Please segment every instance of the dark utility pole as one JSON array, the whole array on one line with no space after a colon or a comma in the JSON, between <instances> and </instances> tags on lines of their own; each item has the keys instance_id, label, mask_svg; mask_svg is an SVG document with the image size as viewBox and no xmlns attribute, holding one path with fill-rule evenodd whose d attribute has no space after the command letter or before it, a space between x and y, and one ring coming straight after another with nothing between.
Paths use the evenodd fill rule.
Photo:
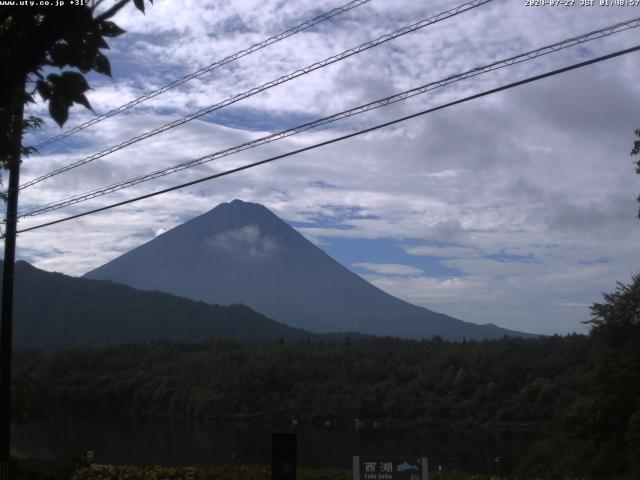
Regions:
<instances>
[{"instance_id":1,"label":"dark utility pole","mask_svg":"<svg viewBox=\"0 0 640 480\"><path fill-rule=\"evenodd\" d=\"M0 480L9 480L9 472L11 409L11 375L14 274L19 181L24 99L24 81L14 93L11 111L5 113L5 137L12 145L7 159L9 174L9 181L7 195L6 227L5 235L1 313L0 334Z\"/></svg>"}]
</instances>

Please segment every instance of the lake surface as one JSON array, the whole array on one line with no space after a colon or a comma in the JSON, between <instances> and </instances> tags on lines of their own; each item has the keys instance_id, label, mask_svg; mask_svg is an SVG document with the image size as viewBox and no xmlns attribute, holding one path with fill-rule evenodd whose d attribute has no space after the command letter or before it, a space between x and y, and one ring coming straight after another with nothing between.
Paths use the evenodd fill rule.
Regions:
<instances>
[{"instance_id":1,"label":"lake surface","mask_svg":"<svg viewBox=\"0 0 640 480\"><path fill-rule=\"evenodd\" d=\"M66 417L54 421L24 425L12 431L12 447L25 455L39 457L71 456L87 450L95 451L95 462L102 464L159 465L269 464L271 460L271 429L256 427L232 427L198 423L178 422L111 420ZM351 431L303 427L295 430L298 435L298 464L302 466L351 468L353 455L381 456L427 456L431 469L436 470L440 464L445 471L452 466L463 472L509 474L523 458L536 438L530 434L520 433L500 434L481 431L449 431L437 430L415 431Z\"/></svg>"}]
</instances>

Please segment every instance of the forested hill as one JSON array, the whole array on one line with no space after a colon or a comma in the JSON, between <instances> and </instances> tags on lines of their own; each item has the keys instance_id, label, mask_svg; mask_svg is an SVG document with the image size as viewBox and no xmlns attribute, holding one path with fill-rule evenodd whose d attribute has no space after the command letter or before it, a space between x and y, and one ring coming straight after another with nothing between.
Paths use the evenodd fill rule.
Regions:
<instances>
[{"instance_id":1,"label":"forested hill","mask_svg":"<svg viewBox=\"0 0 640 480\"><path fill-rule=\"evenodd\" d=\"M391 338L327 344L301 343L244 344L216 341L195 345L162 343L122 346L96 350L67 351L51 354L31 352L16 359L16 369L27 373L36 384L45 386L58 402L77 411L101 412L106 415L170 417L233 422L288 422L294 417L302 422L323 424L328 420L352 427L355 419L402 425L496 427L538 429L549 424L556 413L572 401L582 385L583 374L590 359L588 337L575 336L566 338L556 337L534 340L507 339L499 341L452 343L436 339L428 341L405 341Z\"/></svg>"},{"instance_id":2,"label":"forested hill","mask_svg":"<svg viewBox=\"0 0 640 480\"><path fill-rule=\"evenodd\" d=\"M168 340L180 342L200 342L213 338L243 341L305 340L317 341L327 337L291 327L268 318L243 305L212 305L175 296L167 293L142 291L107 281L91 280L42 271L21 260L16 265L14 344L16 348L29 348L46 349L101 346L126 343L147 342L153 340Z\"/></svg>"}]
</instances>

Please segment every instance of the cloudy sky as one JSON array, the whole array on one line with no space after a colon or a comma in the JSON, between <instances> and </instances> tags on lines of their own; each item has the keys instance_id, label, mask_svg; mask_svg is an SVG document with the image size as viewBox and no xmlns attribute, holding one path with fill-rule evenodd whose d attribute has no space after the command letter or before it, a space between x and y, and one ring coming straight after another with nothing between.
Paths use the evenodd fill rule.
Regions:
<instances>
[{"instance_id":1,"label":"cloudy sky","mask_svg":"<svg viewBox=\"0 0 640 480\"><path fill-rule=\"evenodd\" d=\"M635 200L640 188L630 154L634 129L640 127L639 53L635 53L430 114L389 128L206 183L19 236L19 256L45 269L79 276L182 222L236 198L264 204L344 265L387 292L409 301L465 320L533 332L562 333L587 331L590 304L638 271L640 223ZM640 15L640 7L568 6L526 6L524 0L497 0L291 81L22 191L21 208L39 205L216 151L514 55ZM92 75L89 99L98 114L344 3L339 0L252 0L220 1L157 0L145 15L130 7L115 19L128 33L110 42L113 79ZM463 3L450 0L411 1L373 0L355 9L190 82L143 105L46 148L23 163L22 181L29 179L343 51ZM438 89L392 107L368 113L63 210L20 221L23 228L170 186L348 133L526 77L638 44L638 29L632 30ZM92 114L76 106L65 129L87 120ZM46 128L29 139L33 143L61 132L49 119ZM33 112L46 114L45 106L37 105Z\"/></svg>"}]
</instances>

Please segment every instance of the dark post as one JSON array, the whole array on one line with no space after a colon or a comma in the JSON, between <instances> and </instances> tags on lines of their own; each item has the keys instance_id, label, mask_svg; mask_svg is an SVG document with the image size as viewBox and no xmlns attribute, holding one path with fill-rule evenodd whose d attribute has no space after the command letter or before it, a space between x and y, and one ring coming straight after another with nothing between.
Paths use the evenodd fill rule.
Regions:
<instances>
[{"instance_id":1,"label":"dark post","mask_svg":"<svg viewBox=\"0 0 640 480\"><path fill-rule=\"evenodd\" d=\"M24 83L14 93L14 107L7 117L7 126L10 130L9 138L13 141L11 156L8 160L9 172L9 182L7 196L7 203L3 275L0 333L0 480L9 480L10 435L11 417L11 378L12 332L14 272L16 239L21 144L24 98Z\"/></svg>"},{"instance_id":2,"label":"dark post","mask_svg":"<svg viewBox=\"0 0 640 480\"><path fill-rule=\"evenodd\" d=\"M272 433L272 480L296 480L297 458L297 435L294 433Z\"/></svg>"}]
</instances>

